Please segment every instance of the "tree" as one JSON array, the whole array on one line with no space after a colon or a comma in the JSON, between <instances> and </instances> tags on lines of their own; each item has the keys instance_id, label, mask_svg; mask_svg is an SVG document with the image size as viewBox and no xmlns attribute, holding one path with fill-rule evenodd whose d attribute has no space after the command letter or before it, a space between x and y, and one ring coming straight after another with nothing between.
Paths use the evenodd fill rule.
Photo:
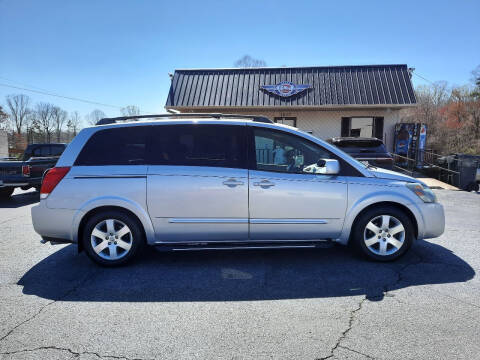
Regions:
<instances>
[{"instance_id":1,"label":"tree","mask_svg":"<svg viewBox=\"0 0 480 360\"><path fill-rule=\"evenodd\" d=\"M80 126L81 121L80 118L80 114L77 112L79 111L75 111L71 113L69 119L67 123L67 127L69 130L73 135L73 137L75 137Z\"/></svg>"},{"instance_id":2,"label":"tree","mask_svg":"<svg viewBox=\"0 0 480 360\"><path fill-rule=\"evenodd\" d=\"M30 103L30 99L27 95L21 94L15 95L8 95L6 98L7 104L10 114L10 119L12 122L17 133L17 134L21 134L22 128L28 115L30 111L29 107Z\"/></svg>"},{"instance_id":3,"label":"tree","mask_svg":"<svg viewBox=\"0 0 480 360\"><path fill-rule=\"evenodd\" d=\"M1 130L5 130L7 127L8 115L3 109L1 105L0 107L0 128Z\"/></svg>"},{"instance_id":4,"label":"tree","mask_svg":"<svg viewBox=\"0 0 480 360\"><path fill-rule=\"evenodd\" d=\"M472 79L473 85L474 83L475 88L472 93L472 96L478 99L480 99L480 64L476 69L472 71L472 75L473 75Z\"/></svg>"},{"instance_id":5,"label":"tree","mask_svg":"<svg viewBox=\"0 0 480 360\"><path fill-rule=\"evenodd\" d=\"M37 125L39 129L43 134L45 142L49 143L51 139L51 135L53 131L54 127L53 113L54 105L49 103L45 103L41 102L41 103L36 104L35 110L35 114L34 118Z\"/></svg>"},{"instance_id":6,"label":"tree","mask_svg":"<svg viewBox=\"0 0 480 360\"><path fill-rule=\"evenodd\" d=\"M67 118L68 113L64 110L57 106L52 107L52 117L53 121L56 131L56 138L57 142L60 142L61 134L63 127L64 124Z\"/></svg>"},{"instance_id":7,"label":"tree","mask_svg":"<svg viewBox=\"0 0 480 360\"><path fill-rule=\"evenodd\" d=\"M106 114L102 111L98 109L96 109L86 116L87 122L91 125L96 125L97 122L101 119L106 117Z\"/></svg>"},{"instance_id":8,"label":"tree","mask_svg":"<svg viewBox=\"0 0 480 360\"><path fill-rule=\"evenodd\" d=\"M252 58L252 57L248 55L244 55L243 57L239 59L234 63L234 67L244 68L248 68L265 67L267 66L266 62L263 60Z\"/></svg>"},{"instance_id":9,"label":"tree","mask_svg":"<svg viewBox=\"0 0 480 360\"><path fill-rule=\"evenodd\" d=\"M121 108L121 112L123 116L131 116L140 115L140 110L138 106L132 105L131 105Z\"/></svg>"}]
</instances>

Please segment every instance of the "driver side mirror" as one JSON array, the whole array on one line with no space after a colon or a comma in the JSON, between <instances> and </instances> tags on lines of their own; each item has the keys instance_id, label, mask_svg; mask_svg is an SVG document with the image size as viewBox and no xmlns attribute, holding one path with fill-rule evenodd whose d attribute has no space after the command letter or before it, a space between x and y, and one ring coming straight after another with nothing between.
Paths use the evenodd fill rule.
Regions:
<instances>
[{"instance_id":1,"label":"driver side mirror","mask_svg":"<svg viewBox=\"0 0 480 360\"><path fill-rule=\"evenodd\" d=\"M335 175L339 173L340 171L340 165L337 159L319 159L317 163L317 166L322 168L321 174L331 175Z\"/></svg>"}]
</instances>

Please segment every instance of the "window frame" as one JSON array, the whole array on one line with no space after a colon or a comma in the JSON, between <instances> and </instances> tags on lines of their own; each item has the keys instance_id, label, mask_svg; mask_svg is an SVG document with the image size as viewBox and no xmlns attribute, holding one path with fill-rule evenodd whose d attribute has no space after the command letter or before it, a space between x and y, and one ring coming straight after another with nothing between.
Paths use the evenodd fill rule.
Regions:
<instances>
[{"instance_id":1,"label":"window frame","mask_svg":"<svg viewBox=\"0 0 480 360\"><path fill-rule=\"evenodd\" d=\"M313 176L311 175L320 176L333 176L331 175L317 173L313 174L307 173L278 171L274 170L269 170L257 169L255 139L255 129L261 129L275 133L284 134L301 139L303 141L320 148L329 153L332 158L339 161L340 165L340 172L335 176L364 177L364 175L345 160L338 155L318 144L302 136L287 131L252 125L254 126L248 126L248 159L249 170L256 171L267 172L277 174L298 175Z\"/></svg>"}]
</instances>

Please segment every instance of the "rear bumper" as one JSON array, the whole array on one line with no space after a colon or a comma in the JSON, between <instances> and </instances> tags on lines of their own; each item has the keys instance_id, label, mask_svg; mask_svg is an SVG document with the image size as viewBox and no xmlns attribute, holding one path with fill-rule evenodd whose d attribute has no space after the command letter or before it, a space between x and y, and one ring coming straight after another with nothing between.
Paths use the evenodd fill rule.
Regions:
<instances>
[{"instance_id":1,"label":"rear bumper","mask_svg":"<svg viewBox=\"0 0 480 360\"><path fill-rule=\"evenodd\" d=\"M5 187L14 187L35 186L40 186L41 184L42 178L40 178L18 177L20 178L0 179L0 188Z\"/></svg>"},{"instance_id":2,"label":"rear bumper","mask_svg":"<svg viewBox=\"0 0 480 360\"><path fill-rule=\"evenodd\" d=\"M31 208L32 222L35 231L44 238L49 238L62 239L66 241L75 242L72 232L72 227L75 214L79 211L68 209L51 209L46 206L46 201L41 200L39 204Z\"/></svg>"},{"instance_id":3,"label":"rear bumper","mask_svg":"<svg viewBox=\"0 0 480 360\"><path fill-rule=\"evenodd\" d=\"M423 203L420 207L423 219L423 235L419 234L419 238L425 239L438 237L443 234L445 227L445 219L444 210L443 206L439 203Z\"/></svg>"}]
</instances>

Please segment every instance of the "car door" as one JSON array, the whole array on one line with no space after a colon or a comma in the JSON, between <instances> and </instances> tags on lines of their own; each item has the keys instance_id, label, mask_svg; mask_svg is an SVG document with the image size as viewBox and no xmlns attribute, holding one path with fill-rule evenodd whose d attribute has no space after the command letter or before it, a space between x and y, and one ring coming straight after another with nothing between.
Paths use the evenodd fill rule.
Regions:
<instances>
[{"instance_id":1,"label":"car door","mask_svg":"<svg viewBox=\"0 0 480 360\"><path fill-rule=\"evenodd\" d=\"M246 133L246 124L229 125L211 124L190 124L188 125L167 125L155 126L152 135L151 165L148 171L147 186L148 210L154 226L157 242L224 241L248 239L248 181Z\"/></svg>"},{"instance_id":2,"label":"car door","mask_svg":"<svg viewBox=\"0 0 480 360\"><path fill-rule=\"evenodd\" d=\"M251 159L250 163L249 186L250 240L292 240L325 239L338 237L342 229L347 203L347 179L340 175L323 175L317 173L318 169L315 165L320 158L335 158L333 154L307 139L294 134L252 124L249 138Z\"/></svg>"}]
</instances>

